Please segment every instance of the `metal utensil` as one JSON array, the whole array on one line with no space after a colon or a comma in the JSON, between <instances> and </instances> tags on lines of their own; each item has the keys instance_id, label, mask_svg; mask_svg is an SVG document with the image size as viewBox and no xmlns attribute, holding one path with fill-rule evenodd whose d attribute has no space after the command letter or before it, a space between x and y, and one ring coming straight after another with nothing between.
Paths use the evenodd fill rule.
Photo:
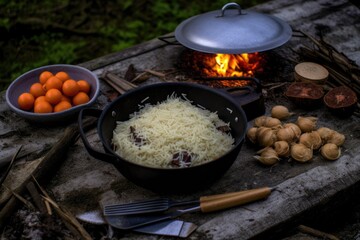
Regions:
<instances>
[{"instance_id":1,"label":"metal utensil","mask_svg":"<svg viewBox=\"0 0 360 240\"><path fill-rule=\"evenodd\" d=\"M143 233L149 234L153 234L167 236L172 236L186 238L198 227L194 223L177 220L170 220L172 219L144 226L132 229L133 231ZM80 214L76 216L79 220L92 224L99 225L103 225L107 224L101 213L98 209L94 211L90 211Z\"/></svg>"},{"instance_id":2,"label":"metal utensil","mask_svg":"<svg viewBox=\"0 0 360 240\"><path fill-rule=\"evenodd\" d=\"M235 54L261 52L276 48L286 43L292 37L292 28L285 22L277 17L249 10L243 11L239 4L235 3L229 3L224 5L222 9L217 10L197 15L187 19L180 23L175 30L175 37L177 41L186 47L197 51L209 53L224 53Z\"/></svg>"},{"instance_id":3,"label":"metal utensil","mask_svg":"<svg viewBox=\"0 0 360 240\"><path fill-rule=\"evenodd\" d=\"M138 201L130 203L122 204L118 204L108 205L104 206L104 213L103 211L104 216L116 216L136 214L155 212L165 211L172 207L179 206L194 204L200 204L201 202L215 200L223 198L230 197L243 194L252 191L257 191L255 190L247 190L243 191L235 192L213 195L207 196L203 196L196 200L182 201L174 201L168 198L160 198L143 201Z\"/></svg>"},{"instance_id":4,"label":"metal utensil","mask_svg":"<svg viewBox=\"0 0 360 240\"><path fill-rule=\"evenodd\" d=\"M243 194L230 197L226 198L222 198L215 200L201 202L198 206L185 209L186 210L178 210L171 212L162 213L146 214L127 215L119 216L104 216L105 220L112 226L116 228L123 229L132 229L165 220L173 219L182 215L182 214L195 212L200 211L204 213L216 211L236 206L247 203L264 198L270 195L271 191L271 188L265 187L250 191Z\"/></svg>"}]
</instances>

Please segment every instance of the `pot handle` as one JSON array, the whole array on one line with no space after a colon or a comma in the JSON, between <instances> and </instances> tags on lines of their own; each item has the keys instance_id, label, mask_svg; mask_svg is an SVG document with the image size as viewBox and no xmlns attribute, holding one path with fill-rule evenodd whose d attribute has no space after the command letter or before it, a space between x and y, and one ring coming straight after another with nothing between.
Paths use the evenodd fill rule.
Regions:
<instances>
[{"instance_id":1,"label":"pot handle","mask_svg":"<svg viewBox=\"0 0 360 240\"><path fill-rule=\"evenodd\" d=\"M83 109L79 112L78 121L79 130L80 136L86 149L91 156L97 159L113 164L117 161L117 158L113 155L107 153L101 152L98 151L93 148L92 147L87 139L84 129L83 124L83 120L84 116L90 116L94 117L99 118L102 112L103 111L98 109L92 108L87 108Z\"/></svg>"},{"instance_id":2,"label":"pot handle","mask_svg":"<svg viewBox=\"0 0 360 240\"><path fill-rule=\"evenodd\" d=\"M230 2L232 3L228 3L223 6L221 10L221 15L217 17L224 17L225 13L225 12L228 8L232 8L233 7L237 9L238 9L239 13L239 15L240 15L244 14L242 12L241 6L238 4L234 2Z\"/></svg>"}]
</instances>

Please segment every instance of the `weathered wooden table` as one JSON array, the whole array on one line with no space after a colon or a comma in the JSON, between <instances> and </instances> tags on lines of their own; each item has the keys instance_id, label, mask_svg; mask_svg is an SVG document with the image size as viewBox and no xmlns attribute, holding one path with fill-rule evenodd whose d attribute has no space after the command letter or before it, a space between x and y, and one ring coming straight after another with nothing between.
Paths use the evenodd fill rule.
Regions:
<instances>
[{"instance_id":1,"label":"weathered wooden table","mask_svg":"<svg viewBox=\"0 0 360 240\"><path fill-rule=\"evenodd\" d=\"M311 111L305 111L297 108L280 94L274 94L270 91L281 91L285 88L272 90L265 87L264 93L267 115L272 105L281 104L288 106L295 114L288 122L295 121L296 117L302 115L318 116L318 126L330 127L346 135L346 141L342 149L342 157L334 162L326 162L317 154L311 163L301 164L291 161L283 161L271 168L260 165L253 157L255 150L252 146L244 144L237 160L225 175L208 189L200 190L191 194L160 194L180 200L195 198L204 195L268 186L277 187L268 199L245 206L209 214L200 213L187 215L181 218L199 225L198 229L191 235L191 239L247 239L255 237L269 238L275 234L291 229L306 220L337 204L343 204L359 189L360 173L360 133L359 118L355 116L345 119L336 118L324 107ZM139 187L128 181L111 165L93 158L86 152L82 142L78 140L70 149L63 163L46 187L59 204L63 205L74 214L98 208L100 202L127 202L140 199L156 197L160 195ZM326 0L310 1L292 0L294 1L275 0L252 8L254 10L276 16L288 22L294 30L301 30L317 37L321 28L323 39L360 65L360 9L347 0L333 1ZM167 44L157 39L81 64L100 76L105 71L110 71L123 76L131 63L140 72L146 69L154 69L158 71L172 69L184 47ZM56 142L63 133L65 126L42 126L25 121L12 112L5 103L4 92L0 100L0 158L13 154L20 145L28 149L41 149ZM293 82L292 68L294 63L285 59L296 57L290 49L298 46L305 39L294 36L288 43L274 51L288 64L279 75L265 80L266 83L277 82ZM106 82L101 82L101 93L95 107L102 108L117 94ZM160 239L160 237L129 232L125 232L121 235L134 239ZM92 145L101 149L101 144L95 129L88 132L88 137ZM29 166L29 162L22 162L14 168L20 172ZM154 75L145 84L160 81ZM14 179L21 178L17 174Z\"/></svg>"}]
</instances>

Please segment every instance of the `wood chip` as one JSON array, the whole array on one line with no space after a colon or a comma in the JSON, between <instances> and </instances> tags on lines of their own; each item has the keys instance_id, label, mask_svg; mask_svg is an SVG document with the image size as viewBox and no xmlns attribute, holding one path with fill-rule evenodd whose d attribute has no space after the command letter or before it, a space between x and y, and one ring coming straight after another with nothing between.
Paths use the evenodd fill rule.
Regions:
<instances>
[{"instance_id":1,"label":"wood chip","mask_svg":"<svg viewBox=\"0 0 360 240\"><path fill-rule=\"evenodd\" d=\"M294 71L294 73L296 82L297 81L310 82L321 85L325 83L328 78L329 74L328 70L326 68L319 64L311 62L304 62L297 64Z\"/></svg>"},{"instance_id":2,"label":"wood chip","mask_svg":"<svg viewBox=\"0 0 360 240\"><path fill-rule=\"evenodd\" d=\"M132 82L135 77L136 77L136 70L133 64L130 64L125 74L124 79L128 81Z\"/></svg>"},{"instance_id":3,"label":"wood chip","mask_svg":"<svg viewBox=\"0 0 360 240\"><path fill-rule=\"evenodd\" d=\"M301 225L299 225L298 228L299 231L316 237L320 237L322 239L336 240L340 240L339 238L331 234L326 233L307 226Z\"/></svg>"}]
</instances>

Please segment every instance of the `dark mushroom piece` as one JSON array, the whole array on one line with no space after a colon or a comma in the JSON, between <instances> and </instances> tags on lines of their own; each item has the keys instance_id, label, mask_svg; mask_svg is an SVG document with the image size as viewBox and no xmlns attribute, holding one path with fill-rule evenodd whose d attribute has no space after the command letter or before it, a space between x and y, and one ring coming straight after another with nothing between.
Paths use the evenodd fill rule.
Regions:
<instances>
[{"instance_id":1,"label":"dark mushroom piece","mask_svg":"<svg viewBox=\"0 0 360 240\"><path fill-rule=\"evenodd\" d=\"M292 101L298 106L302 108L309 109L313 109L318 107L321 106L323 95L324 97L324 92L322 87L312 83L306 82L295 82L290 85L287 89L284 95Z\"/></svg>"},{"instance_id":2,"label":"dark mushroom piece","mask_svg":"<svg viewBox=\"0 0 360 240\"><path fill-rule=\"evenodd\" d=\"M192 163L192 154L186 151L181 151L174 154L170 163L171 166L176 167L190 167Z\"/></svg>"},{"instance_id":3,"label":"dark mushroom piece","mask_svg":"<svg viewBox=\"0 0 360 240\"><path fill-rule=\"evenodd\" d=\"M357 96L355 92L353 90L346 86L340 86L332 89L324 96L324 101L325 105L329 108L332 113L340 117L348 117L352 115L356 108L357 100Z\"/></svg>"},{"instance_id":4,"label":"dark mushroom piece","mask_svg":"<svg viewBox=\"0 0 360 240\"><path fill-rule=\"evenodd\" d=\"M147 144L147 140L144 137L137 133L135 127L131 126L130 125L130 130L131 136L133 141L136 146L140 147Z\"/></svg>"},{"instance_id":5,"label":"dark mushroom piece","mask_svg":"<svg viewBox=\"0 0 360 240\"><path fill-rule=\"evenodd\" d=\"M227 125L220 125L222 126L218 126L215 128L221 132L226 133L224 134L229 134L231 131L230 127Z\"/></svg>"}]
</instances>

